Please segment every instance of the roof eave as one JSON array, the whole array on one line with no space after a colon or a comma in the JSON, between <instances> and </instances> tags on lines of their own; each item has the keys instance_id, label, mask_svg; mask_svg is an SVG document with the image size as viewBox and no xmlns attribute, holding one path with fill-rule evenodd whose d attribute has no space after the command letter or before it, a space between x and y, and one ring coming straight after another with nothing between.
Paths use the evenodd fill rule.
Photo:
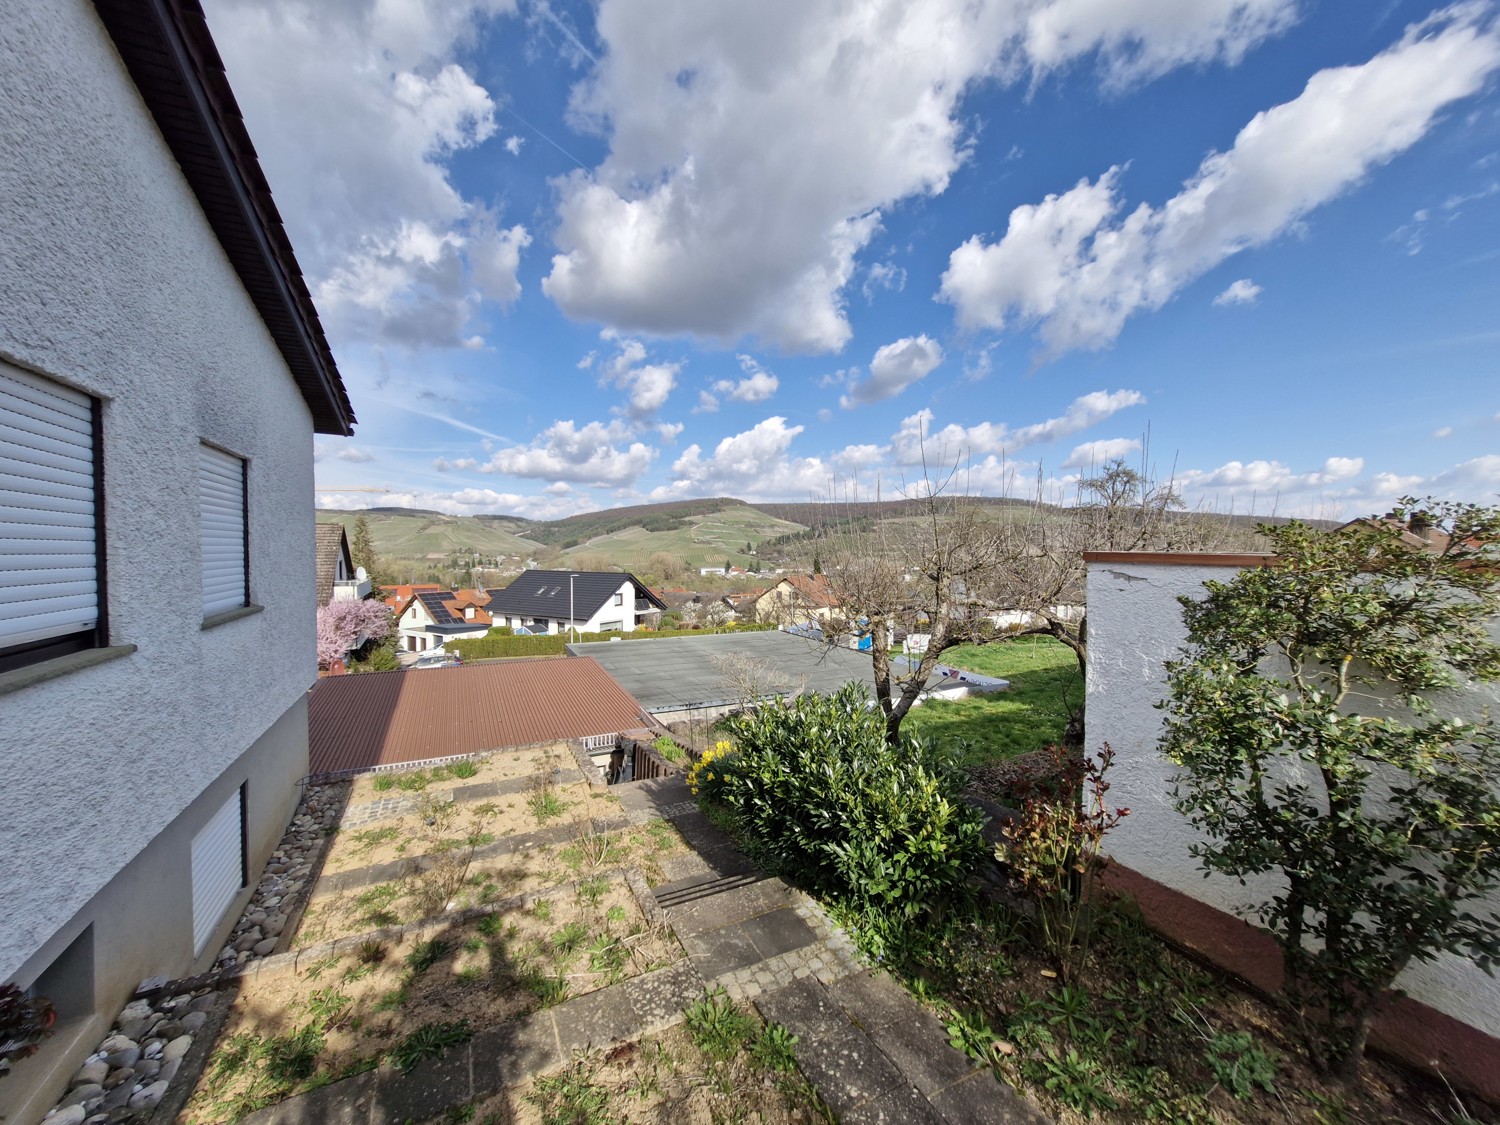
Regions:
<instances>
[{"instance_id":1,"label":"roof eave","mask_svg":"<svg viewBox=\"0 0 1500 1125\"><path fill-rule=\"evenodd\" d=\"M316 433L350 436L356 419L345 388L204 17L198 0L94 0L96 9L217 238L282 355L310 411Z\"/></svg>"}]
</instances>

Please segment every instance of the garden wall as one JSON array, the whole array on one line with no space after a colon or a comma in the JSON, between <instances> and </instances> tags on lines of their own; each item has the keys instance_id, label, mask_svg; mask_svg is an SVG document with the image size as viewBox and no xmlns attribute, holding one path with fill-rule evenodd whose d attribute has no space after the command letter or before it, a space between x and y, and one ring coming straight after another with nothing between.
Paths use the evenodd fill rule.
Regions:
<instances>
[{"instance_id":1,"label":"garden wall","mask_svg":"<svg viewBox=\"0 0 1500 1125\"><path fill-rule=\"evenodd\" d=\"M1171 806L1172 767L1157 751L1162 715L1155 705L1164 697L1164 662L1176 655L1185 638L1179 595L1201 597L1205 580L1227 581L1241 568L1262 563L1265 556L1087 553L1089 656L1087 683L1088 740L1091 750L1108 741L1116 752L1110 799L1133 811L1110 836L1110 853L1125 869L1119 880L1137 895L1154 926L1263 989L1279 986L1279 966L1267 967L1265 935L1229 918L1274 893L1278 883L1268 878L1244 886L1221 876L1206 877L1189 852L1197 834ZM1444 1072L1493 1098L1500 1098L1500 983L1466 959L1442 953L1436 960L1410 968L1397 982L1413 1000L1393 1006L1376 1043L1420 1066L1437 1060ZM1473 718L1486 708L1500 715L1500 686L1488 683L1465 690L1452 704L1453 713Z\"/></svg>"}]
</instances>

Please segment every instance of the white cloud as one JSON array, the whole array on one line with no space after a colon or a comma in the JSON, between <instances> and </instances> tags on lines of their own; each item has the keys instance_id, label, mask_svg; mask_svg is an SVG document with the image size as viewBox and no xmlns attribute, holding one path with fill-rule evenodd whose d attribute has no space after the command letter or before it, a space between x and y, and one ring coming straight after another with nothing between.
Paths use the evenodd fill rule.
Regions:
<instances>
[{"instance_id":1,"label":"white cloud","mask_svg":"<svg viewBox=\"0 0 1500 1125\"><path fill-rule=\"evenodd\" d=\"M1431 436L1435 439L1443 439L1451 436L1454 431L1452 426L1444 426L1438 428L1432 432Z\"/></svg>"},{"instance_id":2,"label":"white cloud","mask_svg":"<svg viewBox=\"0 0 1500 1125\"><path fill-rule=\"evenodd\" d=\"M851 338L843 294L885 210L903 199L940 194L966 158L971 137L958 111L973 83L993 79L1014 83L1094 53L1120 82L1189 62L1236 61L1252 44L1280 29L1294 0L1134 0L1106 6L1094 0L871 0L781 0L728 7L658 0L602 0L596 13L600 63L573 92L574 120L608 138L610 153L599 166L558 179L557 253L542 288L567 315L659 334L688 333L728 341L751 333L791 351L836 351Z\"/></svg>"},{"instance_id":3,"label":"white cloud","mask_svg":"<svg viewBox=\"0 0 1500 1125\"><path fill-rule=\"evenodd\" d=\"M916 337L906 337L879 348L871 361L869 377L862 381L850 382L848 394L840 397L840 405L846 409L869 404L893 397L926 376L942 362L943 350L939 344L924 334Z\"/></svg>"},{"instance_id":4,"label":"white cloud","mask_svg":"<svg viewBox=\"0 0 1500 1125\"><path fill-rule=\"evenodd\" d=\"M698 404L692 408L692 413L716 413L719 408L718 399L708 391L700 391Z\"/></svg>"},{"instance_id":5,"label":"white cloud","mask_svg":"<svg viewBox=\"0 0 1500 1125\"><path fill-rule=\"evenodd\" d=\"M334 454L335 458L354 463L366 463L373 462L378 459L376 455L370 451L353 446L345 446L338 449Z\"/></svg>"},{"instance_id":6,"label":"white cloud","mask_svg":"<svg viewBox=\"0 0 1500 1125\"><path fill-rule=\"evenodd\" d=\"M1238 251L1270 241L1421 139L1444 106L1477 92L1500 64L1500 32L1482 21L1484 6L1462 5L1411 27L1395 45L1363 65L1325 69L1311 77L1300 97L1258 114L1242 129L1229 152L1210 154L1181 192L1157 209L1143 203L1120 220L1120 166L1039 203L1014 209L1004 239L988 245L976 235L953 251L941 284L941 299L954 304L965 327L1003 329L1012 321L1037 325L1046 355L1108 346L1135 312L1159 308L1181 288Z\"/></svg>"},{"instance_id":7,"label":"white cloud","mask_svg":"<svg viewBox=\"0 0 1500 1125\"><path fill-rule=\"evenodd\" d=\"M669 423L663 422L656 424L655 429L662 441L668 444L673 444L685 429L685 423Z\"/></svg>"},{"instance_id":8,"label":"white cloud","mask_svg":"<svg viewBox=\"0 0 1500 1125\"><path fill-rule=\"evenodd\" d=\"M745 403L757 403L770 399L780 386L778 377L767 371L751 356L742 354L737 357L745 377L738 380L718 380L713 386L714 391L734 401Z\"/></svg>"},{"instance_id":9,"label":"white cloud","mask_svg":"<svg viewBox=\"0 0 1500 1125\"><path fill-rule=\"evenodd\" d=\"M572 486L568 483L564 481L558 481L545 486L542 491L548 495L557 496L570 494L573 490Z\"/></svg>"},{"instance_id":10,"label":"white cloud","mask_svg":"<svg viewBox=\"0 0 1500 1125\"><path fill-rule=\"evenodd\" d=\"M875 444L859 444L848 446L832 456L831 460L844 472L854 474L880 466L891 451L889 447Z\"/></svg>"},{"instance_id":11,"label":"white cloud","mask_svg":"<svg viewBox=\"0 0 1500 1125\"><path fill-rule=\"evenodd\" d=\"M512 135L507 137L503 143L504 147L509 154L513 156L519 156L525 143L525 137L518 135Z\"/></svg>"},{"instance_id":12,"label":"white cloud","mask_svg":"<svg viewBox=\"0 0 1500 1125\"><path fill-rule=\"evenodd\" d=\"M450 460L439 456L432 463L433 469L439 472L462 471L471 471L478 468L478 462L473 458L466 457Z\"/></svg>"},{"instance_id":13,"label":"white cloud","mask_svg":"<svg viewBox=\"0 0 1500 1125\"><path fill-rule=\"evenodd\" d=\"M872 302L879 291L891 291L900 292L904 290L907 279L907 271L903 268L887 262L875 262L868 267L862 292L867 302Z\"/></svg>"},{"instance_id":14,"label":"white cloud","mask_svg":"<svg viewBox=\"0 0 1500 1125\"><path fill-rule=\"evenodd\" d=\"M933 430L934 413L926 409L903 419L891 442L896 464L946 463L958 458L979 458L989 455L1007 457L1030 445L1052 442L1082 431L1107 419L1122 410L1146 402L1145 397L1135 390L1120 390L1115 392L1095 391L1075 399L1062 415L1013 430L1006 423L984 422L968 427L952 424Z\"/></svg>"},{"instance_id":15,"label":"white cloud","mask_svg":"<svg viewBox=\"0 0 1500 1125\"><path fill-rule=\"evenodd\" d=\"M484 489L468 488L451 492L414 490L384 494L377 500L381 506L442 512L455 515L506 514L538 519L554 519L596 507L584 497L548 495L552 489L543 489L544 495L528 495ZM367 495L319 491L316 500L318 508L356 510L370 504Z\"/></svg>"},{"instance_id":16,"label":"white cloud","mask_svg":"<svg viewBox=\"0 0 1500 1125\"><path fill-rule=\"evenodd\" d=\"M453 153L482 145L495 134L494 100L454 58L482 20L513 9L512 0L474 0L438 5L270 0L212 0L205 6L214 35L319 308L335 337L363 332L411 347L464 347L476 339L467 326L484 299L508 304L517 295L516 265L530 237L523 226L500 227L493 212L456 190L446 166Z\"/></svg>"},{"instance_id":17,"label":"white cloud","mask_svg":"<svg viewBox=\"0 0 1500 1125\"><path fill-rule=\"evenodd\" d=\"M617 355L599 365L600 386L614 385L627 393L626 415L642 421L654 416L666 402L676 385L680 364L648 364L643 362L647 357L646 345L635 339L619 338ZM606 339L615 339L612 334L606 333Z\"/></svg>"},{"instance_id":18,"label":"white cloud","mask_svg":"<svg viewBox=\"0 0 1500 1125\"><path fill-rule=\"evenodd\" d=\"M798 497L821 496L829 488L831 472L819 458L791 457L788 452L793 439L805 429L801 426L787 426L784 417L772 416L749 430L721 439L710 456L704 456L701 445L691 444L672 466L673 482L652 491L650 499L657 501L693 496L727 494L751 498Z\"/></svg>"},{"instance_id":19,"label":"white cloud","mask_svg":"<svg viewBox=\"0 0 1500 1125\"><path fill-rule=\"evenodd\" d=\"M1141 448L1141 441L1136 439L1103 439L1078 445L1061 464L1061 468L1076 468L1086 470L1091 470L1102 466L1114 459L1123 457Z\"/></svg>"},{"instance_id":20,"label":"white cloud","mask_svg":"<svg viewBox=\"0 0 1500 1125\"><path fill-rule=\"evenodd\" d=\"M1026 49L1035 69L1043 71L1059 67L1093 51L1100 51L1111 86L1157 76L1186 63L1221 60L1233 66L1256 44L1288 28L1297 18L1297 0L1053 0L1033 12L1027 19Z\"/></svg>"},{"instance_id":21,"label":"white cloud","mask_svg":"<svg viewBox=\"0 0 1500 1125\"><path fill-rule=\"evenodd\" d=\"M497 451L482 471L504 473L514 476L615 487L631 484L648 469L656 456L656 451L637 441L625 446L631 436L629 428L619 422L590 422L580 428L571 420L556 421L528 446Z\"/></svg>"},{"instance_id":22,"label":"white cloud","mask_svg":"<svg viewBox=\"0 0 1500 1125\"><path fill-rule=\"evenodd\" d=\"M1243 278L1235 281L1213 299L1213 305L1218 306L1227 306L1243 304L1255 304L1263 288L1250 279Z\"/></svg>"}]
</instances>

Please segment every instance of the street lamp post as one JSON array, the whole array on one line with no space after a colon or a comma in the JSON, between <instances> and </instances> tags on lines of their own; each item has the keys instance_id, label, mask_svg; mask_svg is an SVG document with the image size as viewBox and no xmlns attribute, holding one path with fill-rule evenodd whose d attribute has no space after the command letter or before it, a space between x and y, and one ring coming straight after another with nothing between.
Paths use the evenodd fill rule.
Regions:
<instances>
[{"instance_id":1,"label":"street lamp post","mask_svg":"<svg viewBox=\"0 0 1500 1125\"><path fill-rule=\"evenodd\" d=\"M577 643L577 634L574 601L574 580L578 576L575 574L570 574L570 632L574 643Z\"/></svg>"}]
</instances>

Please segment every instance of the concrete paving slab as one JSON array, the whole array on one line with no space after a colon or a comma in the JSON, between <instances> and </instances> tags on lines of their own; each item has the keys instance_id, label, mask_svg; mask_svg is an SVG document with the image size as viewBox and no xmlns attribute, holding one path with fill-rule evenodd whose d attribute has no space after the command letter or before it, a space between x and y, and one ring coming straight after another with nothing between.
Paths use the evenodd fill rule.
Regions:
<instances>
[{"instance_id":1,"label":"concrete paving slab","mask_svg":"<svg viewBox=\"0 0 1500 1125\"><path fill-rule=\"evenodd\" d=\"M683 777L668 777L610 787L610 792L618 797L622 809L628 812L661 814L662 810L675 805L694 802L694 798Z\"/></svg>"},{"instance_id":2,"label":"concrete paving slab","mask_svg":"<svg viewBox=\"0 0 1500 1125\"><path fill-rule=\"evenodd\" d=\"M440 1058L424 1060L406 1074L384 1066L377 1072L378 1086L371 1120L394 1123L431 1118L444 1113L451 1107L470 1101L477 1094L473 1087L469 1043L446 1051Z\"/></svg>"},{"instance_id":3,"label":"concrete paving slab","mask_svg":"<svg viewBox=\"0 0 1500 1125\"><path fill-rule=\"evenodd\" d=\"M560 1047L564 1057L572 1057L577 1054L604 1047L616 1041L635 1038L637 1034L638 1016L627 995L620 988L612 987L566 1001L552 1009Z\"/></svg>"},{"instance_id":4,"label":"concrete paving slab","mask_svg":"<svg viewBox=\"0 0 1500 1125\"><path fill-rule=\"evenodd\" d=\"M376 1100L378 1079L373 1070L260 1110L240 1119L240 1125L371 1125L371 1112Z\"/></svg>"},{"instance_id":5,"label":"concrete paving slab","mask_svg":"<svg viewBox=\"0 0 1500 1125\"><path fill-rule=\"evenodd\" d=\"M536 1074L559 1068L566 1059L560 1048L551 1010L542 1010L525 1019L491 1028L477 1034L470 1044L475 1090L493 1091L505 1086L517 1084Z\"/></svg>"},{"instance_id":6,"label":"concrete paving slab","mask_svg":"<svg viewBox=\"0 0 1500 1125\"><path fill-rule=\"evenodd\" d=\"M990 1072L975 1072L971 1077L941 1092L930 1099L935 1110L952 1125L1053 1125L1050 1119L1031 1106L1027 1101L1009 1087L1000 1082Z\"/></svg>"},{"instance_id":7,"label":"concrete paving slab","mask_svg":"<svg viewBox=\"0 0 1500 1125\"><path fill-rule=\"evenodd\" d=\"M736 847L731 844L718 847L708 848L664 861L661 865L664 881L677 881L695 877L719 877L753 873L761 875L757 866Z\"/></svg>"},{"instance_id":8,"label":"concrete paving slab","mask_svg":"<svg viewBox=\"0 0 1500 1125\"><path fill-rule=\"evenodd\" d=\"M874 1100L854 1108L840 1117L840 1125L945 1125L944 1120L918 1091L908 1087L891 1091Z\"/></svg>"},{"instance_id":9,"label":"concrete paving slab","mask_svg":"<svg viewBox=\"0 0 1500 1125\"><path fill-rule=\"evenodd\" d=\"M652 890L657 902L662 905L673 928L680 935L715 929L779 909L789 907L797 894L780 879L748 876L732 876L715 880L689 879L673 884L663 884Z\"/></svg>"},{"instance_id":10,"label":"concrete paving slab","mask_svg":"<svg viewBox=\"0 0 1500 1125\"><path fill-rule=\"evenodd\" d=\"M679 940L691 959L694 969L706 980L712 980L760 962L764 958L748 935L732 927L698 934L679 935Z\"/></svg>"},{"instance_id":11,"label":"concrete paving slab","mask_svg":"<svg viewBox=\"0 0 1500 1125\"><path fill-rule=\"evenodd\" d=\"M859 1107L877 1101L889 1093L910 1090L910 1084L868 1037L852 1026L821 983L810 976L759 997L754 1003L765 1019L784 1024L799 1040L794 1050L801 1068L840 1120Z\"/></svg>"},{"instance_id":12,"label":"concrete paving slab","mask_svg":"<svg viewBox=\"0 0 1500 1125\"><path fill-rule=\"evenodd\" d=\"M649 974L629 980L619 987L623 990L636 1014L641 1035L654 1034L674 1025L682 1019L683 1010L701 996L705 989L703 980L690 962L684 960Z\"/></svg>"},{"instance_id":13,"label":"concrete paving slab","mask_svg":"<svg viewBox=\"0 0 1500 1125\"><path fill-rule=\"evenodd\" d=\"M871 1038L921 1093L930 1098L969 1078L977 1072L968 1057L948 1044L945 1030L936 1018L925 1012L916 1012L911 1020L894 1022L875 1029L866 1029Z\"/></svg>"},{"instance_id":14,"label":"concrete paving slab","mask_svg":"<svg viewBox=\"0 0 1500 1125\"><path fill-rule=\"evenodd\" d=\"M746 934L765 960L814 944L818 939L806 922L789 906L745 920L737 925L738 930Z\"/></svg>"},{"instance_id":15,"label":"concrete paving slab","mask_svg":"<svg viewBox=\"0 0 1500 1125\"><path fill-rule=\"evenodd\" d=\"M854 1023L868 1032L898 1022L912 1021L922 1017L930 1017L924 1008L898 983L887 974L865 971L845 977L833 992L835 999Z\"/></svg>"}]
</instances>

